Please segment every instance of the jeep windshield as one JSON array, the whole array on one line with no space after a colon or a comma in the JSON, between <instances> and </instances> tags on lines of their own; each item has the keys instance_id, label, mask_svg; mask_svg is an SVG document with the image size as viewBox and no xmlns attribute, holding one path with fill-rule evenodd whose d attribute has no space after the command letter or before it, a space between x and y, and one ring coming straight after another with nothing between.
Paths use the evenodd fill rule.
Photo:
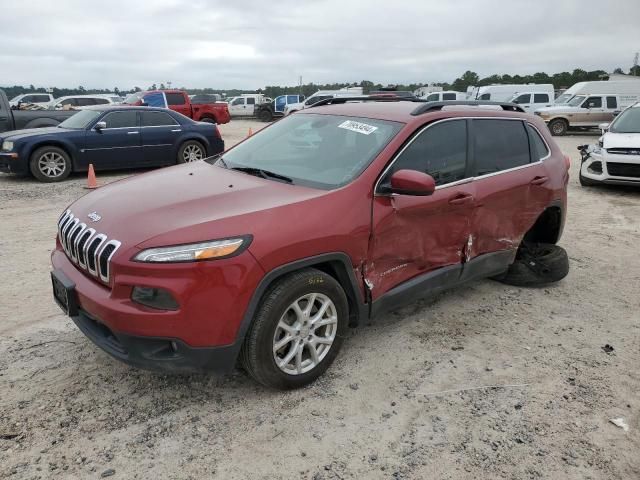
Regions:
<instances>
[{"instance_id":1,"label":"jeep windshield","mask_svg":"<svg viewBox=\"0 0 640 480\"><path fill-rule=\"evenodd\" d=\"M635 107L631 108L628 108L619 115L610 126L609 131L613 133L640 133L640 107Z\"/></svg>"},{"instance_id":2,"label":"jeep windshield","mask_svg":"<svg viewBox=\"0 0 640 480\"><path fill-rule=\"evenodd\" d=\"M88 110L82 110L62 122L58 126L59 128L76 129L84 129L88 127L91 123L101 115L102 111Z\"/></svg>"},{"instance_id":3,"label":"jeep windshield","mask_svg":"<svg viewBox=\"0 0 640 480\"><path fill-rule=\"evenodd\" d=\"M234 169L270 180L324 189L334 189L349 183L360 174L399 131L402 127L402 123L373 119L330 115L310 114L301 114L286 117L220 156L208 159L209 163L225 168Z\"/></svg>"}]
</instances>

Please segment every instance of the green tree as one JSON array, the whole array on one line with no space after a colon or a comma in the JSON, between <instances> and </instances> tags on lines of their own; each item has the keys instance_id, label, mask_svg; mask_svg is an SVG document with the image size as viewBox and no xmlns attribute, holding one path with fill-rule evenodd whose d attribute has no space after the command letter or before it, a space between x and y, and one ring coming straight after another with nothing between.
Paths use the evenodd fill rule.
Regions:
<instances>
[{"instance_id":1,"label":"green tree","mask_svg":"<svg viewBox=\"0 0 640 480\"><path fill-rule=\"evenodd\" d=\"M462 91L462 92L466 91L467 87L471 86L475 86L479 84L479 77L477 73L468 70L459 78L458 78L453 82L452 87L457 91Z\"/></svg>"}]
</instances>

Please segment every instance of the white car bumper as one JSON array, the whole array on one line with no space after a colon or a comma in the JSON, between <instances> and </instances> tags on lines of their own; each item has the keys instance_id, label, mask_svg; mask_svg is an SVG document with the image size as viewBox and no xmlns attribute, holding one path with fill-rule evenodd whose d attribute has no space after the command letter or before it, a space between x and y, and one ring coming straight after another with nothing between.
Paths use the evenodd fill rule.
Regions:
<instances>
[{"instance_id":1,"label":"white car bumper","mask_svg":"<svg viewBox=\"0 0 640 480\"><path fill-rule=\"evenodd\" d=\"M636 185L640 186L640 154L630 154L610 153L603 148L599 153L591 152L588 158L584 160L581 166L581 175L590 180L600 182L607 184L632 185Z\"/></svg>"}]
</instances>

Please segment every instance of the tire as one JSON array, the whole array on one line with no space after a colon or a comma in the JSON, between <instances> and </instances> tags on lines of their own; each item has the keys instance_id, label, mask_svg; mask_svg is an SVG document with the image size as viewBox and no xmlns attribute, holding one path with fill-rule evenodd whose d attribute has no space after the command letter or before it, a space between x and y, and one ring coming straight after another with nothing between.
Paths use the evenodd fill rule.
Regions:
<instances>
[{"instance_id":1,"label":"tire","mask_svg":"<svg viewBox=\"0 0 640 480\"><path fill-rule=\"evenodd\" d=\"M258 112L258 119L264 122L268 122L272 120L273 116L271 112L267 109L263 109Z\"/></svg>"},{"instance_id":2,"label":"tire","mask_svg":"<svg viewBox=\"0 0 640 480\"><path fill-rule=\"evenodd\" d=\"M72 170L72 166L71 159L67 152L58 147L52 146L45 146L35 150L31 156L29 164L30 170L33 176L39 181L49 183L61 181L67 178L70 174Z\"/></svg>"},{"instance_id":3,"label":"tire","mask_svg":"<svg viewBox=\"0 0 640 480\"><path fill-rule=\"evenodd\" d=\"M201 160L206 158L206 150L204 146L199 142L195 140L188 140L181 145L178 151L177 159L177 163L181 164Z\"/></svg>"},{"instance_id":4,"label":"tire","mask_svg":"<svg viewBox=\"0 0 640 480\"><path fill-rule=\"evenodd\" d=\"M548 127L550 131L553 136L564 136L567 132L568 128L568 124L566 120L562 119L555 119L549 123Z\"/></svg>"},{"instance_id":5,"label":"tire","mask_svg":"<svg viewBox=\"0 0 640 480\"><path fill-rule=\"evenodd\" d=\"M258 382L268 387L281 390L299 388L312 382L322 375L334 360L338 353L343 341L348 327L348 302L344 291L338 282L328 274L314 269L306 269L283 277L267 290L260 304L253 322L245 338L240 357L244 368ZM315 328L309 322L314 322L314 314L321 314L317 321L329 322ZM311 309L308 313L309 301L313 298ZM315 339L324 339L324 342L316 342ZM325 306L324 312L318 312ZM315 359L311 354L315 350ZM298 307L296 312L294 305Z\"/></svg>"},{"instance_id":6,"label":"tire","mask_svg":"<svg viewBox=\"0 0 640 480\"><path fill-rule=\"evenodd\" d=\"M218 123L215 118L211 118L207 117L206 118L202 118L200 121L202 122L216 124Z\"/></svg>"},{"instance_id":7,"label":"tire","mask_svg":"<svg viewBox=\"0 0 640 480\"><path fill-rule=\"evenodd\" d=\"M548 284L557 282L565 277L569 271L569 264L567 252L563 248L553 244L548 244L540 243L538 244L523 244L518 251L515 261L511 264L506 272L493 278L496 280L509 285L526 287L531 286L543 286Z\"/></svg>"},{"instance_id":8,"label":"tire","mask_svg":"<svg viewBox=\"0 0 640 480\"><path fill-rule=\"evenodd\" d=\"M588 187L598 185L599 182L593 180L583 176L580 170L579 177L579 181L580 185L584 187Z\"/></svg>"}]
</instances>

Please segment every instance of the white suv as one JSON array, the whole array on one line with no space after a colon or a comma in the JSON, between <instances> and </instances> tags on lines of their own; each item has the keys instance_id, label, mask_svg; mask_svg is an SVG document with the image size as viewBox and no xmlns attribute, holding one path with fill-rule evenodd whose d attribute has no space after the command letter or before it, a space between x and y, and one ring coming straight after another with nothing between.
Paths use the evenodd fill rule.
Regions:
<instances>
[{"instance_id":1,"label":"white suv","mask_svg":"<svg viewBox=\"0 0 640 480\"><path fill-rule=\"evenodd\" d=\"M28 93L19 95L13 98L9 102L11 107L15 107L19 104L32 104L45 105L52 101L54 97L50 94L44 93Z\"/></svg>"},{"instance_id":2,"label":"white suv","mask_svg":"<svg viewBox=\"0 0 640 480\"><path fill-rule=\"evenodd\" d=\"M79 110L98 105L108 105L117 103L111 98L115 96L104 96L100 94L96 94L94 95L77 95L61 97L54 100L48 106L49 109L60 110Z\"/></svg>"},{"instance_id":3,"label":"white suv","mask_svg":"<svg viewBox=\"0 0 640 480\"><path fill-rule=\"evenodd\" d=\"M618 115L611 124L601 124L600 127L605 134L600 138L598 145L593 145L583 149L579 179L582 186L589 186L601 183L611 184L640 186L640 102L631 106Z\"/></svg>"}]
</instances>

